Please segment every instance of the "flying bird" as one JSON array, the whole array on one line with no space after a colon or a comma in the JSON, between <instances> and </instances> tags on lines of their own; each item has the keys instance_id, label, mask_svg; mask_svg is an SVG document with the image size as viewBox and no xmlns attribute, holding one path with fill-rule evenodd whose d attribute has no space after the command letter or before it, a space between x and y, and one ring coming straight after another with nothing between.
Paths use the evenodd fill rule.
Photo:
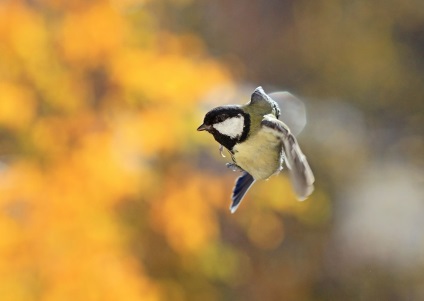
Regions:
<instances>
[{"instance_id":1,"label":"flying bird","mask_svg":"<svg viewBox=\"0 0 424 301\"><path fill-rule=\"evenodd\" d=\"M196 130L209 132L220 145L221 155L223 148L227 149L231 156L233 163L227 163L228 167L236 171L241 171L242 175L237 179L233 190L230 208L231 214L236 211L246 193L257 180L264 180L279 173L283 168L284 162L289 171L294 190L299 200L305 200L314 190L314 176L306 158L301 150L295 137L285 123L278 119L280 115L280 109L277 103L268 95L264 91L261 86L254 90L249 103L242 105L227 105L214 108L205 115L203 123Z\"/></svg>"}]
</instances>

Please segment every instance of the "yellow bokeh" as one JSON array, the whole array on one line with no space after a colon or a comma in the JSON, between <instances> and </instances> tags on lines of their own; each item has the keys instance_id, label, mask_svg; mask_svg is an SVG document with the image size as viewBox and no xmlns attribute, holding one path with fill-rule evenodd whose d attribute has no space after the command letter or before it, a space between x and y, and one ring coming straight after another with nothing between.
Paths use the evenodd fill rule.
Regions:
<instances>
[{"instance_id":1,"label":"yellow bokeh","mask_svg":"<svg viewBox=\"0 0 424 301\"><path fill-rule=\"evenodd\" d=\"M213 194L205 194L202 188L208 182L201 178L197 177L189 181L180 180L165 189L168 193L159 199L154 201L152 220L154 227L159 231L163 232L165 236L174 250L181 253L190 252L199 252L217 239L218 231L216 219L217 218L211 209L211 205L209 200L213 198ZM186 177L186 174L180 177Z\"/></svg>"},{"instance_id":2,"label":"yellow bokeh","mask_svg":"<svg viewBox=\"0 0 424 301\"><path fill-rule=\"evenodd\" d=\"M36 100L35 100L32 92L26 87L4 82L0 82L0 125L15 130L22 129L28 126L36 114Z\"/></svg>"},{"instance_id":3,"label":"yellow bokeh","mask_svg":"<svg viewBox=\"0 0 424 301\"><path fill-rule=\"evenodd\" d=\"M22 2L0 4L0 130L7 134L0 155L7 159L0 167L0 294L3 300L164 300L162 283L152 277L128 246L132 239L119 215L119 208L129 200L147 204L147 211L138 213L138 219L149 221L157 233L164 236L171 249L182 254L199 252L218 238L219 231L211 195L203 201L201 187L206 185L206 177L180 187L178 176L164 177L167 170L160 171L160 161L187 148L183 141L193 126L185 124L198 112L192 108L210 88L230 80L224 68L204 54L200 40L186 35L181 37L153 28L150 17L140 17L142 27L135 26L125 9L142 3L136 0L118 4L107 1L60 3L52 1L36 1L41 6L32 6ZM196 56L187 55L188 48L194 49Z\"/></svg>"},{"instance_id":4,"label":"yellow bokeh","mask_svg":"<svg viewBox=\"0 0 424 301\"><path fill-rule=\"evenodd\" d=\"M92 5L88 4L80 10L76 10L66 15L63 21L59 41L66 60L87 66L100 64L119 48L121 47L124 39L126 22L118 12L106 2L99 2Z\"/></svg>"}]
</instances>

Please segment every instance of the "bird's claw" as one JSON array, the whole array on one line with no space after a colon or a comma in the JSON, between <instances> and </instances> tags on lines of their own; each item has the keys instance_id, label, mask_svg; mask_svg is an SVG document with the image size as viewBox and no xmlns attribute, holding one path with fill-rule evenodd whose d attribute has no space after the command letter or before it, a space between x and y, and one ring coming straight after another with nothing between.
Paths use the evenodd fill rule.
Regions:
<instances>
[{"instance_id":1,"label":"bird's claw","mask_svg":"<svg viewBox=\"0 0 424 301\"><path fill-rule=\"evenodd\" d=\"M243 172L244 170L237 165L238 164L232 163L226 163L227 168L231 168L233 172L238 171Z\"/></svg>"},{"instance_id":2,"label":"bird's claw","mask_svg":"<svg viewBox=\"0 0 424 301\"><path fill-rule=\"evenodd\" d=\"M224 145L220 145L219 149L221 156L225 158L226 157L223 152L224 147L222 146Z\"/></svg>"}]
</instances>

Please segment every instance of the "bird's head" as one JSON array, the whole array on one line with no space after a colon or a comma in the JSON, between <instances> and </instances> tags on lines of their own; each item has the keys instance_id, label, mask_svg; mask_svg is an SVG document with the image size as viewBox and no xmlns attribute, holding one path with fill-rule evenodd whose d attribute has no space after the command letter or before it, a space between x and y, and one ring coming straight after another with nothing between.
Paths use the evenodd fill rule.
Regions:
<instances>
[{"instance_id":1,"label":"bird's head","mask_svg":"<svg viewBox=\"0 0 424 301\"><path fill-rule=\"evenodd\" d=\"M241 107L231 105L233 106L221 106L213 109L206 114L202 125L198 127L197 131L207 131L213 135L216 141L231 151L235 144L244 141L248 136L250 125L250 116L241 109Z\"/></svg>"}]
</instances>

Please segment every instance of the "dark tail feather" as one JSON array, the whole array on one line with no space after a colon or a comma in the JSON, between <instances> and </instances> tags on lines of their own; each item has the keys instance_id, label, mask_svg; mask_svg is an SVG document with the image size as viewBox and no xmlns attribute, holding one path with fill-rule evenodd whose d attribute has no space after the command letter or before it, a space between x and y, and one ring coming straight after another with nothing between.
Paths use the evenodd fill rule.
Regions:
<instances>
[{"instance_id":1,"label":"dark tail feather","mask_svg":"<svg viewBox=\"0 0 424 301\"><path fill-rule=\"evenodd\" d=\"M232 196L232 203L230 207L231 214L232 213L234 213L237 209L241 202L244 196L255 181L253 177L248 173L247 172L243 172L243 173L236 181Z\"/></svg>"}]
</instances>

